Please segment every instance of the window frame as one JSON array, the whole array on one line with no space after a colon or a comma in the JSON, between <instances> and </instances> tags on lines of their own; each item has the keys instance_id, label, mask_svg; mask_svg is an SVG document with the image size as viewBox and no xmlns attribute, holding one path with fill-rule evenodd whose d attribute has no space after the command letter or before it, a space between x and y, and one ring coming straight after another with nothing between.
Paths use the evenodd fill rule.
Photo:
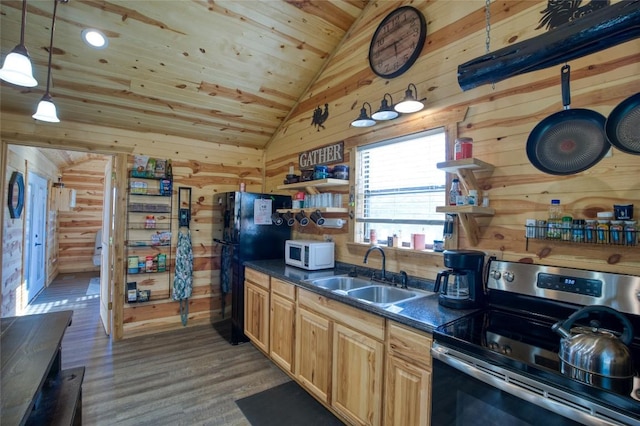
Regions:
<instances>
[{"instance_id":1,"label":"window frame","mask_svg":"<svg viewBox=\"0 0 640 426\"><path fill-rule=\"evenodd\" d=\"M352 149L354 176L353 196L352 198L356 203L360 202L360 176L359 151L366 147L369 148L374 148L401 142L442 132L444 139L444 161L447 161L452 156L453 150L451 134L451 129L450 125L444 124L439 124L418 131L397 136L393 136L375 141L369 141L360 143ZM425 219L406 220L400 221L393 219L378 219L358 218L356 214L360 207L355 203L352 213L353 226L350 239L352 243L359 244L370 244L363 234L362 241L358 241L358 232L361 224L365 226L370 223L413 225L440 226L444 225L446 218L443 213L443 220ZM444 187L445 199L447 190L450 186L452 178L449 173L445 173ZM378 241L378 245L384 245L383 241ZM436 213L435 210L431 213Z\"/></svg>"}]
</instances>

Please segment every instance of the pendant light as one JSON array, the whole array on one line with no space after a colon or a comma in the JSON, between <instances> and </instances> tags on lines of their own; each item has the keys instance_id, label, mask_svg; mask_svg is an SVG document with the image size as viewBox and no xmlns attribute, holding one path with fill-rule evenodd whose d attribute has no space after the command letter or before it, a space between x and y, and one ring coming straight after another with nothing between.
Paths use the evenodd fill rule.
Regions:
<instances>
[{"instance_id":1,"label":"pendant light","mask_svg":"<svg viewBox=\"0 0 640 426\"><path fill-rule=\"evenodd\" d=\"M32 65L28 52L24 44L24 37L26 22L26 0L23 0L22 11L22 19L21 26L20 43L8 54L0 71L0 79L19 86L28 87L36 87L38 83L33 76Z\"/></svg>"},{"instance_id":2,"label":"pendant light","mask_svg":"<svg viewBox=\"0 0 640 426\"><path fill-rule=\"evenodd\" d=\"M365 104L369 106L369 112L371 112L371 106L368 102L364 102L362 107L360 113L359 117L351 123L351 126L356 127L370 127L376 124L376 121L371 118L367 113L365 108Z\"/></svg>"},{"instance_id":3,"label":"pendant light","mask_svg":"<svg viewBox=\"0 0 640 426\"><path fill-rule=\"evenodd\" d=\"M422 110L424 107L423 101L427 99L425 97L421 101L417 100L417 90L416 86L412 83L410 83L405 93L405 99L396 105L395 105L394 109L398 112L403 113L411 113L416 112ZM411 88L415 90L416 95L414 98Z\"/></svg>"},{"instance_id":4,"label":"pendant light","mask_svg":"<svg viewBox=\"0 0 640 426\"><path fill-rule=\"evenodd\" d=\"M391 96L389 93L385 93L381 102L381 106L380 106L379 110L373 113L371 117L375 120L380 121L396 119L399 115L399 113L393 109L393 101ZM389 106L386 97L388 96L391 102L391 106Z\"/></svg>"},{"instance_id":5,"label":"pendant light","mask_svg":"<svg viewBox=\"0 0 640 426\"><path fill-rule=\"evenodd\" d=\"M54 30L58 1L64 2L68 2L68 0L54 0L54 6L51 30L48 64L47 78L46 91L39 103L36 112L32 117L37 120L56 123L60 121L57 115L56 107L52 100L49 90L50 89L51 73L51 68L53 45Z\"/></svg>"}]
</instances>

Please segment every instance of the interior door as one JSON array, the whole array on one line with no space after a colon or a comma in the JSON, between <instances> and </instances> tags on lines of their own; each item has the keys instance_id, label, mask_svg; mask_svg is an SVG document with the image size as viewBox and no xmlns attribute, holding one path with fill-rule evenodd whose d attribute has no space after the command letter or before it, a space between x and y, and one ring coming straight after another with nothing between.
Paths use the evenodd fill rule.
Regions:
<instances>
[{"instance_id":1,"label":"interior door","mask_svg":"<svg viewBox=\"0 0 640 426\"><path fill-rule=\"evenodd\" d=\"M45 252L46 232L46 214L47 190L47 180L32 172L28 172L28 189L27 199L28 203L27 228L28 235L25 241L27 242L27 272L26 283L28 302L31 302L36 295L44 288L46 272Z\"/></svg>"},{"instance_id":2,"label":"interior door","mask_svg":"<svg viewBox=\"0 0 640 426\"><path fill-rule=\"evenodd\" d=\"M112 300L113 276L113 252L111 243L113 234L114 202L115 198L113 193L114 189L112 184L114 173L113 165L114 163L112 156L108 161L105 167L103 199L102 243L101 256L101 271L100 275L101 279L100 290L100 317L106 334L111 335L112 310L110 308Z\"/></svg>"}]
</instances>

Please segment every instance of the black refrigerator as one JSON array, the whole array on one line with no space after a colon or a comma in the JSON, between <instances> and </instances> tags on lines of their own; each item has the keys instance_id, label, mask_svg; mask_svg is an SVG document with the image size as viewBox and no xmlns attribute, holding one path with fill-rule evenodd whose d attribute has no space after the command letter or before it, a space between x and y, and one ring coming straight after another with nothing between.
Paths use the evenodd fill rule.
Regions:
<instances>
[{"instance_id":1,"label":"black refrigerator","mask_svg":"<svg viewBox=\"0 0 640 426\"><path fill-rule=\"evenodd\" d=\"M222 255L220 271L221 287L222 294L231 293L231 324L230 343L234 345L249 340L244 334L244 262L250 260L277 259L284 259L285 241L291 238L291 228L285 223L277 225L272 222L272 215L279 209L290 209L292 205L291 196L242 192L230 192L220 194L217 201L221 210L223 220L222 239L215 239L216 243L222 244ZM223 296L223 316L225 309Z\"/></svg>"}]
</instances>

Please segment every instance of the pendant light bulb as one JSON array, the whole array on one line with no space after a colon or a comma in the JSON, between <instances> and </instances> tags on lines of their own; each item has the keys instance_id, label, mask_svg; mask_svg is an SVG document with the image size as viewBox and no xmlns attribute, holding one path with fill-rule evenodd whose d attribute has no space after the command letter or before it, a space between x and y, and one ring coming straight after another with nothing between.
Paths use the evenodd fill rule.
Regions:
<instances>
[{"instance_id":1,"label":"pendant light bulb","mask_svg":"<svg viewBox=\"0 0 640 426\"><path fill-rule=\"evenodd\" d=\"M20 42L7 56L0 71L0 79L12 84L25 87L33 87L38 85L37 81L33 76L33 72L30 57L24 43L24 36L26 21L26 0L23 0L22 17L21 31L20 38Z\"/></svg>"},{"instance_id":2,"label":"pendant light bulb","mask_svg":"<svg viewBox=\"0 0 640 426\"><path fill-rule=\"evenodd\" d=\"M57 123L61 121L59 119L57 116L57 112L56 107L51 98L50 94L47 92L42 98L39 103L37 109L36 113L32 115L33 118L42 121Z\"/></svg>"},{"instance_id":3,"label":"pendant light bulb","mask_svg":"<svg viewBox=\"0 0 640 426\"><path fill-rule=\"evenodd\" d=\"M405 93L405 99L396 105L394 108L397 112L404 113L411 113L419 111L423 109L424 105L422 101L417 100L417 90L416 86L412 83L410 83ZM416 95L414 98L412 88L415 89ZM425 98L423 101L427 99Z\"/></svg>"},{"instance_id":4,"label":"pendant light bulb","mask_svg":"<svg viewBox=\"0 0 640 426\"><path fill-rule=\"evenodd\" d=\"M364 102L359 115L358 118L351 123L351 126L356 127L370 127L376 124L376 121L371 118L367 113L365 108L365 104L369 106L369 111L371 111L371 106L368 102Z\"/></svg>"},{"instance_id":5,"label":"pendant light bulb","mask_svg":"<svg viewBox=\"0 0 640 426\"><path fill-rule=\"evenodd\" d=\"M380 106L379 110L373 113L371 117L375 120L382 121L396 119L399 115L399 113L393 109L393 101L391 96L389 93L385 93ZM387 95L389 98L392 106L389 106L387 99Z\"/></svg>"}]
</instances>

